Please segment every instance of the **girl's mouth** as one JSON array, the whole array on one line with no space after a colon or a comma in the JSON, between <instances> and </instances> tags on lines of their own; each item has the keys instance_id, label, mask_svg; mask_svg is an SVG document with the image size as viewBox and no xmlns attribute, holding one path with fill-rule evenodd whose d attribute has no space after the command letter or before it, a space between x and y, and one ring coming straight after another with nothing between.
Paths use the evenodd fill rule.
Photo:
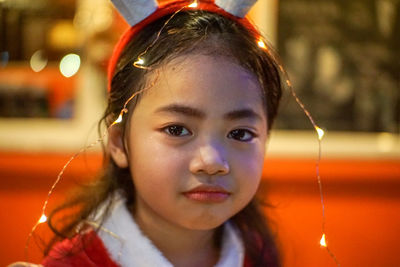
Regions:
<instances>
[{"instance_id":1,"label":"girl's mouth","mask_svg":"<svg viewBox=\"0 0 400 267\"><path fill-rule=\"evenodd\" d=\"M183 195L189 199L195 201L207 203L219 203L224 201L232 194L220 186L214 185L200 185L186 192L183 192Z\"/></svg>"}]
</instances>

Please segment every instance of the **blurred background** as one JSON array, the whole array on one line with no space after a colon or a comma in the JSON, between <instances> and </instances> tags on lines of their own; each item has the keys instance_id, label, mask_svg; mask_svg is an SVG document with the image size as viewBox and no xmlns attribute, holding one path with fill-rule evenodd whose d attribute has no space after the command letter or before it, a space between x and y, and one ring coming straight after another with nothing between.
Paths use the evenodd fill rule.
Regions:
<instances>
[{"instance_id":1,"label":"blurred background","mask_svg":"<svg viewBox=\"0 0 400 267\"><path fill-rule=\"evenodd\" d=\"M400 234L400 3L396 0L284 0L259 0L250 13L251 18L279 53L297 94L325 133L322 142L322 156L320 167L326 210L326 232L328 245L343 266L400 266L398 253ZM0 209L0 239L3 243L0 247L0 265L4 266L14 261L27 259L24 250L26 239L32 227L41 215L41 207L51 186L61 169L71 156L97 139L97 123L105 107L106 93L106 68L113 46L127 26L107 0L0 0ZM320 246L322 214L316 174L316 161L318 157L318 136L304 113L287 90L283 99L279 117L268 145L261 188L272 207L264 208L279 241L285 266L337 266L325 249ZM97 145L75 159L65 173L50 202L50 208L62 200L68 190L75 185L92 179L101 165L101 146ZM41 240L35 239L29 244L28 259L34 262L41 262ZM38 231L45 236L49 233L40 226Z\"/></svg>"}]
</instances>

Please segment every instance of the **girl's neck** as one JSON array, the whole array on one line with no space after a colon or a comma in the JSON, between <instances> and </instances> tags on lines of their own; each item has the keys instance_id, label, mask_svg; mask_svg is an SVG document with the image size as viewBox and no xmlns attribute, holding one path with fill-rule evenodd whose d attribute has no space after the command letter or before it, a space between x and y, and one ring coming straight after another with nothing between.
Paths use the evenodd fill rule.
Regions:
<instances>
[{"instance_id":1,"label":"girl's neck","mask_svg":"<svg viewBox=\"0 0 400 267\"><path fill-rule=\"evenodd\" d=\"M220 246L217 244L221 243L215 241L222 238L221 234L216 229L208 230L192 230L177 226L165 220L159 219L147 214L143 214L137 212L133 214L135 220L141 230L175 267L186 266L200 267L214 266L217 262L219 258Z\"/></svg>"}]
</instances>

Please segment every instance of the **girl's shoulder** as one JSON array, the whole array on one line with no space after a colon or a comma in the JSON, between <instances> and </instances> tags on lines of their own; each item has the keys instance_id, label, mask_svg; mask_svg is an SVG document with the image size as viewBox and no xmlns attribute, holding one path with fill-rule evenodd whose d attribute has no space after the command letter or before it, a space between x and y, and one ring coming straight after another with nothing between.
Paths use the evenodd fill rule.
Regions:
<instances>
[{"instance_id":1,"label":"girl's shoulder","mask_svg":"<svg viewBox=\"0 0 400 267\"><path fill-rule=\"evenodd\" d=\"M102 241L94 230L87 230L89 231L75 235L72 239L67 239L55 244L41 264L46 267L69 267L73 266L104 267L116 267L118 266L110 257Z\"/></svg>"}]
</instances>

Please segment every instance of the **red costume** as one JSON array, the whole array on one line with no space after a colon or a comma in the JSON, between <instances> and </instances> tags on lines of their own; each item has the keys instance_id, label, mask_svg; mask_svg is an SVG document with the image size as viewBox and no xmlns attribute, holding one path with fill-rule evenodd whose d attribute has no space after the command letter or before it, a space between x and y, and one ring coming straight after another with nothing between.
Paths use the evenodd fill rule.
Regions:
<instances>
[{"instance_id":1,"label":"red costume","mask_svg":"<svg viewBox=\"0 0 400 267\"><path fill-rule=\"evenodd\" d=\"M49 254L42 263L43 266L48 267L71 267L76 266L99 267L115 267L120 266L112 260L109 255L101 240L93 230L83 235L75 236L72 240L67 239L55 245ZM251 267L250 261L246 257L243 267ZM71 250L75 250L75 254L68 255ZM76 251L78 247L81 251Z\"/></svg>"},{"instance_id":2,"label":"red costume","mask_svg":"<svg viewBox=\"0 0 400 267\"><path fill-rule=\"evenodd\" d=\"M61 242L56 244L42 263L46 267L87 266L107 267L124 266L130 266L139 267L144 266L171 267L172 265L154 245L151 240L146 237L135 222L130 212L126 206L125 201L118 193L113 197L113 203L108 211L105 215L107 203L101 206L96 215L91 217L88 224L98 228L97 232L91 228L77 235L71 239L66 239ZM240 233L232 223L226 222L223 226L223 232L220 256L219 260L215 266L220 267L235 267L250 266L249 262L245 258L244 247Z\"/></svg>"}]
</instances>

